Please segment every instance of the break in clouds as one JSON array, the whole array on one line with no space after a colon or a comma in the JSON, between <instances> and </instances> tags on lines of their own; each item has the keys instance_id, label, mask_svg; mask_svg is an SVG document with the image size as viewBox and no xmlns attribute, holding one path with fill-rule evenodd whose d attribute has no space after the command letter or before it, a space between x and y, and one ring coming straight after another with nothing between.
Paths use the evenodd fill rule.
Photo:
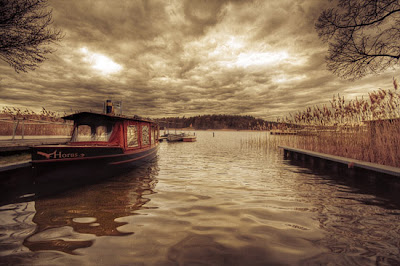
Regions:
<instances>
[{"instance_id":1,"label":"break in clouds","mask_svg":"<svg viewBox=\"0 0 400 266\"><path fill-rule=\"evenodd\" d=\"M12 106L40 110L42 106L49 110L64 112L92 110L100 112L106 99L123 100L124 115L136 114L154 118L168 116L192 116L206 114L250 115L271 120L314 104L327 104L334 94L339 93L349 99L362 95L379 88L390 88L394 71L354 82L342 80L327 71L324 62L327 46L319 40L313 26L319 14L331 2L316 0L311 1L297 0L271 1L162 1L86 1L58 1L52 0L48 2L53 11L54 26L62 30L65 36L51 56L34 71L18 74L4 62L0 62L0 106Z\"/></svg>"}]
</instances>

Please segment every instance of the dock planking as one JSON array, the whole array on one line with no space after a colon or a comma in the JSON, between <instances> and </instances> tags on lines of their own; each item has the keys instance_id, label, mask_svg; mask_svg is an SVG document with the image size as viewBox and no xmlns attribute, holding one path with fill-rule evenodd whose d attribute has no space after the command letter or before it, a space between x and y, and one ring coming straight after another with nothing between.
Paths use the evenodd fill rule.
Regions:
<instances>
[{"instance_id":1,"label":"dock planking","mask_svg":"<svg viewBox=\"0 0 400 266\"><path fill-rule=\"evenodd\" d=\"M30 147L39 145L56 144L64 144L69 141L69 138L55 138L47 136L39 136L41 137L31 138L8 140L6 139L0 140L0 153L7 153L18 152L29 151Z\"/></svg>"},{"instance_id":2,"label":"dock planking","mask_svg":"<svg viewBox=\"0 0 400 266\"><path fill-rule=\"evenodd\" d=\"M318 159L332 162L341 164L347 166L347 168L356 169L354 170L361 169L371 171L378 173L384 174L397 177L400 177L400 168L389 166L382 165L349 158L332 155L321 153L300 149L282 146L278 146L284 150L285 157L291 157L291 153L298 155L303 155Z\"/></svg>"}]
</instances>

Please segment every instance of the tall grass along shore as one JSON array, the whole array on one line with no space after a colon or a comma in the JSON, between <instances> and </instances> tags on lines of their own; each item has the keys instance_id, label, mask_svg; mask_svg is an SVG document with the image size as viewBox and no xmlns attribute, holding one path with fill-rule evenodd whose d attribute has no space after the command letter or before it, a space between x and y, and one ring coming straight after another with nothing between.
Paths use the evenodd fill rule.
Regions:
<instances>
[{"instance_id":1,"label":"tall grass along shore","mask_svg":"<svg viewBox=\"0 0 400 266\"><path fill-rule=\"evenodd\" d=\"M396 79L393 79L393 89L380 89L369 93L368 97L347 101L339 95L334 96L328 107L327 105L310 107L290 115L280 121L283 129L295 127L297 131L297 135L289 136L279 136L278 145L287 146L356 159L400 168L400 94Z\"/></svg>"},{"instance_id":2,"label":"tall grass along shore","mask_svg":"<svg viewBox=\"0 0 400 266\"><path fill-rule=\"evenodd\" d=\"M36 135L59 135L66 136L71 134L72 124L70 121L64 121L58 113L46 110L44 107L41 112L36 113L33 111L27 109L23 110L13 107L4 107L0 112L0 136L25 135L23 136Z\"/></svg>"}]
</instances>

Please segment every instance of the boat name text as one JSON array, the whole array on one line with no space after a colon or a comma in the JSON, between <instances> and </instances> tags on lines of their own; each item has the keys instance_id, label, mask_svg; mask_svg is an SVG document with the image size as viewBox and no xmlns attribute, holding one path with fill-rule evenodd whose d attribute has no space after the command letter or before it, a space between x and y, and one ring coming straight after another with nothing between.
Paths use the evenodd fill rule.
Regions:
<instances>
[{"instance_id":1,"label":"boat name text","mask_svg":"<svg viewBox=\"0 0 400 266\"><path fill-rule=\"evenodd\" d=\"M74 158L85 157L85 154L81 153L82 154L76 153L62 153L60 150L58 153L56 149L55 151L51 153L47 153L38 151L37 154L41 155L45 157L47 158L45 159L57 159Z\"/></svg>"}]
</instances>

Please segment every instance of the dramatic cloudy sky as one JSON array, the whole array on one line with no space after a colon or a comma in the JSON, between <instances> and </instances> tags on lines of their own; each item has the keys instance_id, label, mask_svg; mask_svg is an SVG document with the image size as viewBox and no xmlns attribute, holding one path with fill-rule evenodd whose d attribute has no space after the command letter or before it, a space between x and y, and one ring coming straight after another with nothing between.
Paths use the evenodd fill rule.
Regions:
<instances>
[{"instance_id":1,"label":"dramatic cloudy sky","mask_svg":"<svg viewBox=\"0 0 400 266\"><path fill-rule=\"evenodd\" d=\"M62 30L65 35L54 54L35 71L19 74L0 60L0 106L12 106L40 110L42 106L49 110L60 111L82 110L102 111L104 99L122 100L124 113L128 115L135 114L154 118L168 116L192 116L206 114L224 114L249 115L270 120L311 105L328 103L333 94L339 93L349 99L359 95L366 95L371 90L390 87L396 72L392 70L378 76L364 78L355 82L341 80L326 70L324 61L327 45L320 41L314 29L314 24L320 12L329 4L328 0L235 1L231 0L151 0L147 1L119 0L74 0L68 1L48 0L53 12L54 26Z\"/></svg>"}]
</instances>

